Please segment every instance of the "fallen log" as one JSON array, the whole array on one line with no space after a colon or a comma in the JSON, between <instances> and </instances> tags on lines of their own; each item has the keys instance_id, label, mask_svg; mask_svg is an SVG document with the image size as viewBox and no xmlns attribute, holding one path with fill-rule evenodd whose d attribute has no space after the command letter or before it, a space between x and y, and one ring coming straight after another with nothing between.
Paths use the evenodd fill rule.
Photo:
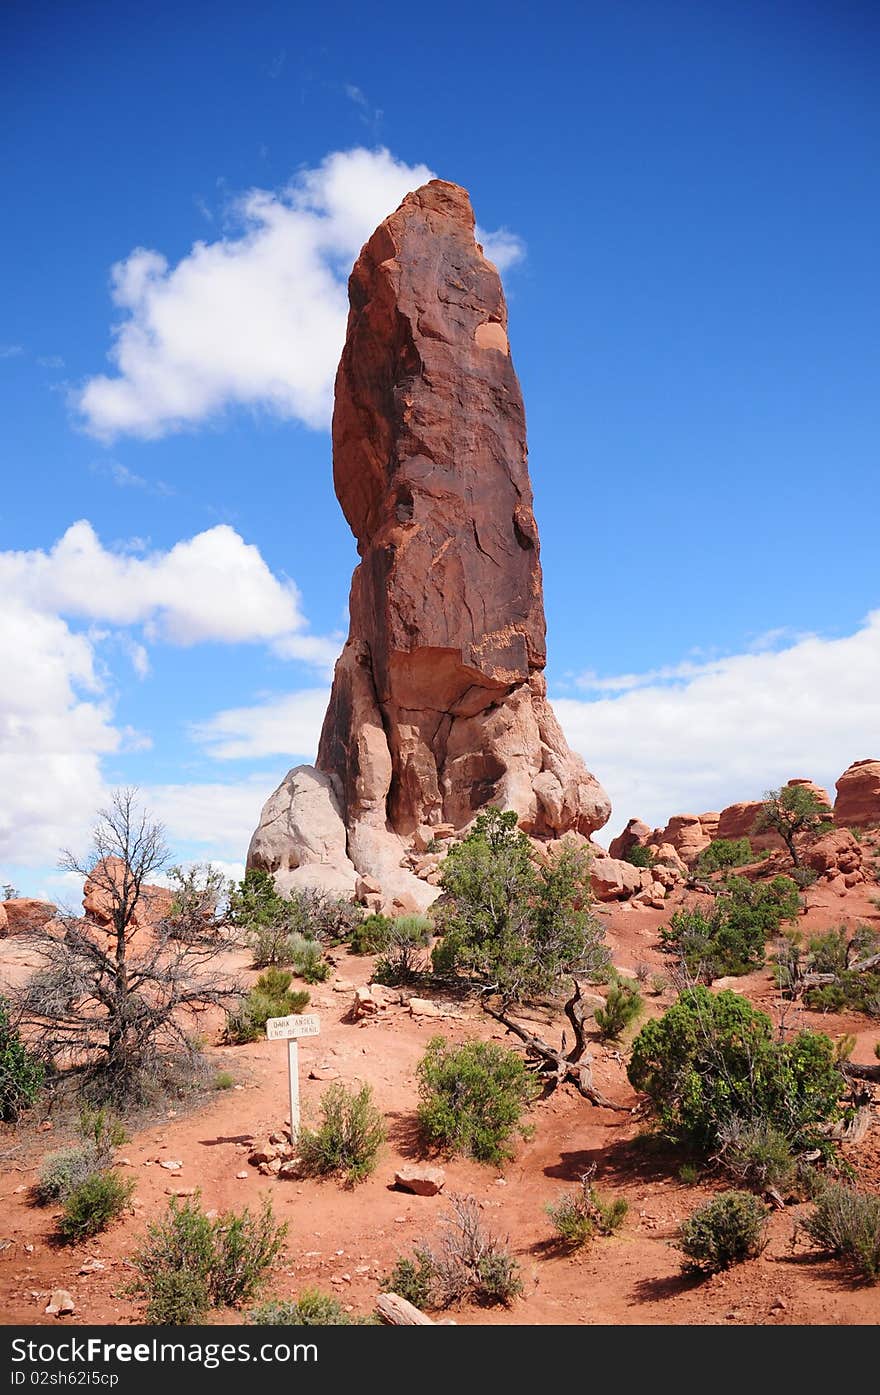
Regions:
<instances>
[{"instance_id":1,"label":"fallen log","mask_svg":"<svg viewBox=\"0 0 880 1395\"><path fill-rule=\"evenodd\" d=\"M435 1321L407 1300L393 1292L379 1294L376 1304L376 1311L381 1320L388 1325L396 1326L413 1325L435 1325Z\"/></svg>"}]
</instances>

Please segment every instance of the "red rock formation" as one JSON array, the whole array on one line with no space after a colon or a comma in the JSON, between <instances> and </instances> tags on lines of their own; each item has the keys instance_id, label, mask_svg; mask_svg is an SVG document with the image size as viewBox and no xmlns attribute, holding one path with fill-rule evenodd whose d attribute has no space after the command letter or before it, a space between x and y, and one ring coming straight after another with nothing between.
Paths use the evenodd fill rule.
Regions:
<instances>
[{"instance_id":1,"label":"red rock formation","mask_svg":"<svg viewBox=\"0 0 880 1395\"><path fill-rule=\"evenodd\" d=\"M868 759L854 762L843 774L836 784L837 795L834 806L834 822L840 827L863 827L880 823L880 760Z\"/></svg>"},{"instance_id":2,"label":"red rock formation","mask_svg":"<svg viewBox=\"0 0 880 1395\"><path fill-rule=\"evenodd\" d=\"M170 913L173 897L171 891L165 887L143 884L140 890L140 895L131 920L130 928L131 932L144 928L154 928L160 920ZM84 884L83 907L86 917L102 928L109 929L112 924L112 898L108 887L89 877ZM110 856L103 860L105 876L121 887L125 863L119 858Z\"/></svg>"},{"instance_id":3,"label":"red rock formation","mask_svg":"<svg viewBox=\"0 0 880 1395\"><path fill-rule=\"evenodd\" d=\"M523 404L507 341L507 312L498 272L474 241L474 217L464 189L434 180L406 198L365 244L352 273L347 337L337 376L333 428L334 486L362 557L350 589L350 636L338 663L317 757L317 770L329 777L347 835L347 858L331 865L354 884L354 872L374 876L400 896L424 900L424 884L400 866L402 853L418 829L450 824L458 831L491 802L517 811L523 829L543 839L571 831L587 836L605 823L611 810L606 795L567 744L546 699L544 614L538 538L528 472ZM286 857L285 880L308 880L309 851L261 832L248 860L276 872Z\"/></svg>"},{"instance_id":4,"label":"red rock formation","mask_svg":"<svg viewBox=\"0 0 880 1395\"><path fill-rule=\"evenodd\" d=\"M13 898L0 903L5 913L6 929L0 932L10 935L25 933L31 930L38 929L52 920L57 912L57 907L51 903L31 898Z\"/></svg>"},{"instance_id":5,"label":"red rock formation","mask_svg":"<svg viewBox=\"0 0 880 1395\"><path fill-rule=\"evenodd\" d=\"M843 878L843 885L848 888L868 880L863 864L862 848L847 828L837 828L807 846L803 852L803 863L833 883L838 877Z\"/></svg>"},{"instance_id":6,"label":"red rock formation","mask_svg":"<svg viewBox=\"0 0 880 1395\"><path fill-rule=\"evenodd\" d=\"M614 859L624 859L634 846L645 846L651 838L651 830L648 825L637 818L630 819L622 833L610 842L608 849L608 855Z\"/></svg>"}]
</instances>

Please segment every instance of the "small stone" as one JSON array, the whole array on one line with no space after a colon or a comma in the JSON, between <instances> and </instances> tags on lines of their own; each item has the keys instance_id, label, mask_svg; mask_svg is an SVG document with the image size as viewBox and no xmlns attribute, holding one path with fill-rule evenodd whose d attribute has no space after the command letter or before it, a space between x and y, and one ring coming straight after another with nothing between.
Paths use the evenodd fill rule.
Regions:
<instances>
[{"instance_id":1,"label":"small stone","mask_svg":"<svg viewBox=\"0 0 880 1395\"><path fill-rule=\"evenodd\" d=\"M407 1164L395 1171L395 1185L403 1190L422 1196L434 1196L442 1190L445 1183L445 1173L443 1169L435 1166L414 1164Z\"/></svg>"},{"instance_id":2,"label":"small stone","mask_svg":"<svg viewBox=\"0 0 880 1395\"><path fill-rule=\"evenodd\" d=\"M181 1188L165 1187L165 1194L179 1198L195 1197L197 1189L194 1187Z\"/></svg>"},{"instance_id":3,"label":"small stone","mask_svg":"<svg viewBox=\"0 0 880 1395\"><path fill-rule=\"evenodd\" d=\"M420 998L414 997L409 999L409 1010L411 1015L418 1017L435 1017L441 1015L440 1011L436 1004L428 1000Z\"/></svg>"},{"instance_id":4,"label":"small stone","mask_svg":"<svg viewBox=\"0 0 880 1395\"><path fill-rule=\"evenodd\" d=\"M106 1267L104 1262L96 1258L88 1259L78 1270L78 1275L85 1276L104 1271Z\"/></svg>"},{"instance_id":5,"label":"small stone","mask_svg":"<svg viewBox=\"0 0 880 1395\"><path fill-rule=\"evenodd\" d=\"M61 1316L73 1313L75 1309L75 1301L69 1292L63 1289L56 1289L52 1293L48 1304L45 1309L46 1314L52 1316Z\"/></svg>"},{"instance_id":6,"label":"small stone","mask_svg":"<svg viewBox=\"0 0 880 1395\"><path fill-rule=\"evenodd\" d=\"M182 1160L175 1160L167 1159L161 1161L159 1165L164 1169L171 1171L177 1171L181 1169L183 1165Z\"/></svg>"},{"instance_id":7,"label":"small stone","mask_svg":"<svg viewBox=\"0 0 880 1395\"><path fill-rule=\"evenodd\" d=\"M247 1180L249 1175L247 1171L243 1170L236 1173L235 1175L237 1180Z\"/></svg>"}]
</instances>

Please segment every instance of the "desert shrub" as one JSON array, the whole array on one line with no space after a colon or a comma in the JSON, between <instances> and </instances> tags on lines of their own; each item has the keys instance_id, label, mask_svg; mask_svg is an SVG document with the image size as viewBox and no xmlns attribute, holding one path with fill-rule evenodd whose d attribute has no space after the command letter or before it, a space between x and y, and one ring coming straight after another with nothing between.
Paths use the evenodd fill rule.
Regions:
<instances>
[{"instance_id":1,"label":"desert shrub","mask_svg":"<svg viewBox=\"0 0 880 1395\"><path fill-rule=\"evenodd\" d=\"M799 914L799 902L796 888L790 878L776 877L767 885L754 884L741 877L729 877L710 910L693 907L683 907L674 913L668 926L660 930L661 949L682 963L691 979L706 983L725 975L742 975L764 964L766 939L777 932L782 921Z\"/></svg>"},{"instance_id":2,"label":"desert shrub","mask_svg":"<svg viewBox=\"0 0 880 1395\"><path fill-rule=\"evenodd\" d=\"M771 1187L785 1195L794 1188L798 1179L797 1162L789 1139L784 1132L766 1119L759 1118L745 1119L733 1116L721 1123L718 1130L719 1158L726 1170L739 1182L752 1185L761 1190Z\"/></svg>"},{"instance_id":3,"label":"desert shrub","mask_svg":"<svg viewBox=\"0 0 880 1395\"><path fill-rule=\"evenodd\" d=\"M880 970L856 970L855 965L877 953L880 948L880 936L869 927L860 927L850 936L845 927L811 936L807 942L798 934L789 934L780 941L774 959L776 980L787 997L796 998L802 993L805 1005L815 1011L834 1012L849 1010L861 1011L873 1016L880 1016ZM805 976L812 973L832 976L830 982L805 986Z\"/></svg>"},{"instance_id":4,"label":"desert shrub","mask_svg":"<svg viewBox=\"0 0 880 1395\"><path fill-rule=\"evenodd\" d=\"M665 1133L673 1139L705 1152L717 1148L720 1127L732 1118L765 1121L783 1133L795 1150L821 1142L823 1125L840 1117L839 1101L845 1087L829 1036L803 1031L783 1042L777 1038L771 1020L740 995L727 990L714 995L701 985L684 991L662 1017L645 1023L634 1041L628 1071L631 1083L650 1097Z\"/></svg>"},{"instance_id":5,"label":"desert shrub","mask_svg":"<svg viewBox=\"0 0 880 1395\"><path fill-rule=\"evenodd\" d=\"M452 1151L469 1155L480 1161L498 1163L511 1155L510 1140L514 1132L526 1136L529 1130L521 1124L522 1114L539 1092L539 1087L518 1053L491 1043L469 1042L457 1047L448 1045L443 1037L435 1037L429 1042L417 1072L420 1098L418 1118L428 1140Z\"/></svg>"},{"instance_id":6,"label":"desert shrub","mask_svg":"<svg viewBox=\"0 0 880 1395\"><path fill-rule=\"evenodd\" d=\"M298 933L290 937L288 945L288 962L296 973L311 985L325 981L331 972L331 966L324 957L321 945L316 939L310 939Z\"/></svg>"},{"instance_id":7,"label":"desert shrub","mask_svg":"<svg viewBox=\"0 0 880 1395\"><path fill-rule=\"evenodd\" d=\"M678 1177L681 1183L689 1186L694 1185L699 1181L700 1175L700 1169L695 1163L687 1162L681 1165L678 1169Z\"/></svg>"},{"instance_id":8,"label":"desert shrub","mask_svg":"<svg viewBox=\"0 0 880 1395\"><path fill-rule=\"evenodd\" d=\"M297 927L307 938L315 938L328 944L338 944L349 938L357 926L362 922L363 911L350 897L313 888L308 888L291 892L291 902L301 919Z\"/></svg>"},{"instance_id":9,"label":"desert shrub","mask_svg":"<svg viewBox=\"0 0 880 1395\"><path fill-rule=\"evenodd\" d=\"M400 1259L386 1282L399 1294L422 1307L444 1308L465 1300L491 1304L499 1303L507 1305L523 1292L518 1263L501 1241L484 1228L478 1202L471 1196L450 1196L451 1209L442 1220L435 1243L421 1245L410 1260ZM402 1292L398 1284L408 1291Z\"/></svg>"},{"instance_id":10,"label":"desert shrub","mask_svg":"<svg viewBox=\"0 0 880 1395\"><path fill-rule=\"evenodd\" d=\"M558 854L546 862L538 860L527 837L518 830L516 813L493 808L480 813L469 836L451 848L442 866L441 885L444 894L437 913L437 930L444 937L433 953L435 972L458 972L480 982L493 984L508 1002L554 991L563 975L575 973L589 977L602 972L610 961L601 924L590 910L592 899L588 855L575 845L566 843Z\"/></svg>"},{"instance_id":11,"label":"desert shrub","mask_svg":"<svg viewBox=\"0 0 880 1395\"><path fill-rule=\"evenodd\" d=\"M626 1199L618 1198L610 1202L604 1201L591 1183L591 1174L585 1174L581 1179L579 1191L564 1197L557 1203L547 1205L546 1210L560 1243L572 1250L586 1245L596 1234L610 1236L621 1226L628 1210Z\"/></svg>"},{"instance_id":12,"label":"desert shrub","mask_svg":"<svg viewBox=\"0 0 880 1395\"><path fill-rule=\"evenodd\" d=\"M624 855L624 860L636 867L643 869L648 869L654 866L656 861L656 854L652 848L637 843L632 845Z\"/></svg>"},{"instance_id":13,"label":"desert shrub","mask_svg":"<svg viewBox=\"0 0 880 1395\"><path fill-rule=\"evenodd\" d=\"M356 1093L348 1090L342 1084L334 1083L323 1094L320 1105L321 1123L315 1130L301 1129L297 1142L303 1172L307 1175L323 1175L340 1174L350 1186L363 1180L375 1169L379 1151L386 1137L385 1125L381 1114L373 1102L371 1086L365 1085Z\"/></svg>"},{"instance_id":14,"label":"desert shrub","mask_svg":"<svg viewBox=\"0 0 880 1395\"><path fill-rule=\"evenodd\" d=\"M244 880L230 892L229 917L239 936L252 950L255 967L290 964L299 946L298 937L310 941L338 943L347 938L361 921L362 912L350 899L313 889L292 889L286 897L278 892L272 876L264 870L249 869Z\"/></svg>"},{"instance_id":15,"label":"desert shrub","mask_svg":"<svg viewBox=\"0 0 880 1395\"><path fill-rule=\"evenodd\" d=\"M798 890L803 891L807 889L817 881L819 873L813 868L800 866L793 868L790 874L791 878Z\"/></svg>"},{"instance_id":16,"label":"desert shrub","mask_svg":"<svg viewBox=\"0 0 880 1395\"><path fill-rule=\"evenodd\" d=\"M685 1257L681 1266L688 1272L711 1274L758 1255L764 1247L768 1210L756 1196L744 1191L731 1190L722 1193L692 1214L679 1228L675 1244Z\"/></svg>"},{"instance_id":17,"label":"desert shrub","mask_svg":"<svg viewBox=\"0 0 880 1395\"><path fill-rule=\"evenodd\" d=\"M0 996L0 1120L7 1122L16 1120L22 1112L34 1102L44 1081L45 1069L39 1058L25 1046L18 1030L10 1021L8 1000Z\"/></svg>"},{"instance_id":18,"label":"desert shrub","mask_svg":"<svg viewBox=\"0 0 880 1395\"><path fill-rule=\"evenodd\" d=\"M260 1039L264 1035L267 1019L302 1012L309 1002L308 990L291 991L292 972L273 966L262 973L251 990L227 1016L225 1035L227 1041L234 1044L242 1044Z\"/></svg>"},{"instance_id":19,"label":"desert shrub","mask_svg":"<svg viewBox=\"0 0 880 1395\"><path fill-rule=\"evenodd\" d=\"M801 1227L818 1248L844 1260L865 1278L874 1283L880 1277L880 1195L863 1193L844 1183L828 1182L823 1187L817 1199L815 1211L801 1223Z\"/></svg>"},{"instance_id":20,"label":"desert shrub","mask_svg":"<svg viewBox=\"0 0 880 1395\"><path fill-rule=\"evenodd\" d=\"M170 912L159 924L159 933L167 937L192 943L217 938L225 929L229 890L227 880L221 872L210 864L194 864L189 870L178 866L171 867L169 874L172 896Z\"/></svg>"},{"instance_id":21,"label":"desert shrub","mask_svg":"<svg viewBox=\"0 0 880 1395\"><path fill-rule=\"evenodd\" d=\"M390 1274L384 1277L382 1283L384 1289L391 1291L420 1308L431 1306L434 1268L431 1252L416 1247L411 1257L399 1257Z\"/></svg>"},{"instance_id":22,"label":"desert shrub","mask_svg":"<svg viewBox=\"0 0 880 1395\"><path fill-rule=\"evenodd\" d=\"M801 865L796 840L800 834L820 835L827 827L828 807L818 799L815 793L804 786L788 785L778 789L766 791L761 809L753 830L756 834L768 830L775 831L783 840L796 868Z\"/></svg>"},{"instance_id":23,"label":"desert shrub","mask_svg":"<svg viewBox=\"0 0 880 1395\"><path fill-rule=\"evenodd\" d=\"M428 970L428 961L423 951L433 935L433 922L426 916L413 915L398 918L391 922L386 936L382 954L375 966L373 980L390 987L413 982Z\"/></svg>"},{"instance_id":24,"label":"desert shrub","mask_svg":"<svg viewBox=\"0 0 880 1395\"><path fill-rule=\"evenodd\" d=\"M668 985L666 978L661 974L651 976L649 991L651 995L657 997L661 996L666 989Z\"/></svg>"},{"instance_id":25,"label":"desert shrub","mask_svg":"<svg viewBox=\"0 0 880 1395\"><path fill-rule=\"evenodd\" d=\"M246 1317L249 1325L307 1326L328 1325L374 1325L374 1319L369 1317L356 1317L348 1314L338 1298L315 1289L307 1289L302 1291L298 1298L290 1301L276 1300L265 1303L250 1311Z\"/></svg>"},{"instance_id":26,"label":"desert shrub","mask_svg":"<svg viewBox=\"0 0 880 1395\"><path fill-rule=\"evenodd\" d=\"M623 1032L639 1015L643 1006L643 999L637 983L621 976L614 976L606 995L604 1007L596 1009L594 1016L602 1039L611 1040L619 1038Z\"/></svg>"},{"instance_id":27,"label":"desert shrub","mask_svg":"<svg viewBox=\"0 0 880 1395\"><path fill-rule=\"evenodd\" d=\"M212 1220L203 1212L199 1194L180 1203L173 1197L165 1217L148 1225L146 1241L132 1261L138 1276L131 1290L146 1303L145 1319L148 1323L178 1325L194 1322L204 1314L208 1306L239 1306L254 1297L282 1246L288 1226L276 1224L268 1198L259 1214L228 1212Z\"/></svg>"},{"instance_id":28,"label":"desert shrub","mask_svg":"<svg viewBox=\"0 0 880 1395\"><path fill-rule=\"evenodd\" d=\"M84 1108L79 1117L79 1131L82 1142L49 1154L43 1161L38 1179L32 1190L32 1199L40 1206L64 1199L92 1176L106 1171L111 1165L115 1149L125 1141L127 1136L122 1123L105 1110Z\"/></svg>"},{"instance_id":29,"label":"desert shrub","mask_svg":"<svg viewBox=\"0 0 880 1395\"><path fill-rule=\"evenodd\" d=\"M753 860L753 855L750 840L746 837L738 839L715 839L699 854L696 865L697 873L706 874L743 865Z\"/></svg>"},{"instance_id":30,"label":"desert shrub","mask_svg":"<svg viewBox=\"0 0 880 1395\"><path fill-rule=\"evenodd\" d=\"M64 1242L73 1242L83 1240L104 1230L121 1215L128 1204L134 1189L134 1181L121 1178L114 1170L93 1172L68 1191L64 1201L63 1212L57 1224L57 1232Z\"/></svg>"},{"instance_id":31,"label":"desert shrub","mask_svg":"<svg viewBox=\"0 0 880 1395\"><path fill-rule=\"evenodd\" d=\"M233 1088L235 1082L235 1078L230 1072L224 1071L220 1071L215 1075L213 1083L215 1089L219 1091L225 1091Z\"/></svg>"},{"instance_id":32,"label":"desert shrub","mask_svg":"<svg viewBox=\"0 0 880 1395\"><path fill-rule=\"evenodd\" d=\"M381 914L372 914L363 918L353 927L349 937L349 946L352 953L359 955L379 953L387 946L392 919Z\"/></svg>"}]
</instances>

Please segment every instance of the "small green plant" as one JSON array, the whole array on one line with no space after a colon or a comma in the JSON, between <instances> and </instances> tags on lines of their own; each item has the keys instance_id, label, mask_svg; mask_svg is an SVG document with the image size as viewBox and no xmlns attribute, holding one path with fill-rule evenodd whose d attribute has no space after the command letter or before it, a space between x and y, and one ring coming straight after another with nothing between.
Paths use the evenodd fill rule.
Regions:
<instances>
[{"instance_id":1,"label":"small green plant","mask_svg":"<svg viewBox=\"0 0 880 1395\"><path fill-rule=\"evenodd\" d=\"M397 986L414 981L428 970L428 961L423 951L433 935L433 922L427 917L414 915L398 918L390 924L381 958L377 961L373 975L374 981L389 986Z\"/></svg>"},{"instance_id":2,"label":"small green plant","mask_svg":"<svg viewBox=\"0 0 880 1395\"><path fill-rule=\"evenodd\" d=\"M639 1015L643 1007L643 999L637 983L621 976L615 976L611 981L606 995L604 1007L596 1009L594 1016L602 1040L617 1040L624 1031Z\"/></svg>"},{"instance_id":3,"label":"small green plant","mask_svg":"<svg viewBox=\"0 0 880 1395\"><path fill-rule=\"evenodd\" d=\"M215 1075L214 1082L214 1088L219 1091L226 1091L232 1089L235 1083L235 1078L229 1071L220 1071Z\"/></svg>"},{"instance_id":4,"label":"small green plant","mask_svg":"<svg viewBox=\"0 0 880 1395\"><path fill-rule=\"evenodd\" d=\"M308 990L291 990L292 972L273 966L261 974L251 990L227 1016L225 1036L230 1043L241 1044L257 1040L264 1036L267 1019L302 1012L309 1002Z\"/></svg>"},{"instance_id":5,"label":"small green plant","mask_svg":"<svg viewBox=\"0 0 880 1395\"><path fill-rule=\"evenodd\" d=\"M287 961L298 975L311 985L325 981L331 972L331 966L324 957L321 945L317 940L294 934L289 939L289 957Z\"/></svg>"},{"instance_id":6,"label":"small green plant","mask_svg":"<svg viewBox=\"0 0 880 1395\"><path fill-rule=\"evenodd\" d=\"M372 914L367 916L353 927L349 939L349 947L352 953L359 955L381 953L387 945L392 923L391 919L381 914Z\"/></svg>"},{"instance_id":7,"label":"small green plant","mask_svg":"<svg viewBox=\"0 0 880 1395\"><path fill-rule=\"evenodd\" d=\"M827 1182L819 1193L815 1211L800 1224L816 1247L841 1259L872 1283L880 1279L880 1195L863 1193L845 1183Z\"/></svg>"},{"instance_id":8,"label":"small green plant","mask_svg":"<svg viewBox=\"0 0 880 1395\"><path fill-rule=\"evenodd\" d=\"M293 1301L274 1300L263 1304L247 1313L247 1321L249 1325L276 1326L374 1325L375 1321L372 1317L356 1317L348 1314L339 1299L315 1289L306 1289Z\"/></svg>"},{"instance_id":9,"label":"small green plant","mask_svg":"<svg viewBox=\"0 0 880 1395\"><path fill-rule=\"evenodd\" d=\"M521 1123L523 1113L539 1092L539 1087L518 1053L503 1048L493 1043L469 1042L457 1047L448 1045L443 1037L435 1037L429 1043L417 1070L420 1100L418 1119L427 1139L453 1152L466 1154L480 1161L498 1164L511 1155L510 1140L516 1132L526 1137L530 1130Z\"/></svg>"},{"instance_id":10,"label":"small green plant","mask_svg":"<svg viewBox=\"0 0 880 1395\"><path fill-rule=\"evenodd\" d=\"M17 1028L10 1021L8 1000L0 996L0 1119L4 1122L15 1121L37 1098L45 1077L45 1069L39 1058L26 1047Z\"/></svg>"},{"instance_id":11,"label":"small green plant","mask_svg":"<svg viewBox=\"0 0 880 1395\"><path fill-rule=\"evenodd\" d=\"M383 1288L391 1291L420 1308L430 1307L434 1272L433 1257L429 1251L416 1247L411 1257L399 1257L389 1275L383 1279Z\"/></svg>"},{"instance_id":12,"label":"small green plant","mask_svg":"<svg viewBox=\"0 0 880 1395\"><path fill-rule=\"evenodd\" d=\"M122 1179L114 1170L93 1172L67 1193L62 1214L57 1225L58 1236L66 1243L77 1242L99 1233L120 1217L128 1204L134 1189L134 1181Z\"/></svg>"},{"instance_id":13,"label":"small green plant","mask_svg":"<svg viewBox=\"0 0 880 1395\"><path fill-rule=\"evenodd\" d=\"M749 863L754 857L750 841L747 837L737 839L715 839L699 855L696 865L696 871L704 875L717 871L726 870Z\"/></svg>"},{"instance_id":14,"label":"small green plant","mask_svg":"<svg viewBox=\"0 0 880 1395\"><path fill-rule=\"evenodd\" d=\"M92 1176L108 1172L115 1149L126 1141L127 1135L121 1122L104 1109L93 1110L87 1107L81 1111L79 1119L79 1132L83 1142L49 1154L43 1161L38 1179L32 1190L32 1197L36 1204L43 1205L64 1200Z\"/></svg>"},{"instance_id":15,"label":"small green plant","mask_svg":"<svg viewBox=\"0 0 880 1395\"><path fill-rule=\"evenodd\" d=\"M604 1201L592 1185L590 1172L581 1176L579 1192L563 1197L558 1203L547 1205L546 1211L561 1243L569 1249L576 1249L585 1246L596 1234L610 1236L621 1226L628 1210L628 1204L624 1198L618 1198L610 1202Z\"/></svg>"},{"instance_id":16,"label":"small green plant","mask_svg":"<svg viewBox=\"0 0 880 1395\"><path fill-rule=\"evenodd\" d=\"M700 1169L695 1163L689 1162L685 1162L678 1168L678 1177L680 1182L684 1185L691 1186L696 1184L700 1178Z\"/></svg>"},{"instance_id":17,"label":"small green plant","mask_svg":"<svg viewBox=\"0 0 880 1395\"><path fill-rule=\"evenodd\" d=\"M662 975L652 975L649 990L652 996L657 997L661 996L668 986L667 979Z\"/></svg>"},{"instance_id":18,"label":"small green plant","mask_svg":"<svg viewBox=\"0 0 880 1395\"><path fill-rule=\"evenodd\" d=\"M797 1162L789 1139L784 1131L766 1118L745 1119L734 1115L720 1125L718 1131L719 1150L718 1157L731 1176L738 1181L761 1189L772 1188L784 1195L796 1187L798 1176Z\"/></svg>"},{"instance_id":19,"label":"small green plant","mask_svg":"<svg viewBox=\"0 0 880 1395\"><path fill-rule=\"evenodd\" d=\"M636 843L631 846L624 855L624 860L636 867L642 869L649 869L655 865L656 861L655 849Z\"/></svg>"},{"instance_id":20,"label":"small green plant","mask_svg":"<svg viewBox=\"0 0 880 1395\"><path fill-rule=\"evenodd\" d=\"M434 1245L424 1244L416 1249L411 1259L400 1259L385 1282L403 1297L421 1307L432 1309L448 1307L455 1303L468 1300L489 1304L500 1303L508 1306L523 1290L518 1263L499 1239L484 1229L478 1204L474 1197L452 1195L450 1199L451 1208L443 1220Z\"/></svg>"},{"instance_id":21,"label":"small green plant","mask_svg":"<svg viewBox=\"0 0 880 1395\"><path fill-rule=\"evenodd\" d=\"M681 1264L687 1273L712 1274L727 1269L732 1265L757 1256L764 1247L768 1211L759 1199L748 1192L731 1190L722 1193L696 1211L680 1226L675 1244L685 1257Z\"/></svg>"},{"instance_id":22,"label":"small green plant","mask_svg":"<svg viewBox=\"0 0 880 1395\"><path fill-rule=\"evenodd\" d=\"M320 1106L322 1121L315 1130L301 1129L297 1142L303 1172L307 1175L341 1175L350 1186L361 1181L375 1170L379 1151L385 1140L386 1132L383 1118L373 1102L371 1086L364 1084L357 1094L336 1083L329 1086L322 1097Z\"/></svg>"},{"instance_id":23,"label":"small green plant","mask_svg":"<svg viewBox=\"0 0 880 1395\"><path fill-rule=\"evenodd\" d=\"M283 1244L288 1226L276 1224L268 1198L256 1217L247 1209L241 1213L227 1212L212 1220L203 1212L199 1194L180 1203L173 1197L165 1216L147 1226L147 1239L132 1261L138 1274L131 1291L146 1302L145 1321L150 1324L185 1325L200 1320L210 1306L240 1306L254 1297Z\"/></svg>"}]
</instances>

